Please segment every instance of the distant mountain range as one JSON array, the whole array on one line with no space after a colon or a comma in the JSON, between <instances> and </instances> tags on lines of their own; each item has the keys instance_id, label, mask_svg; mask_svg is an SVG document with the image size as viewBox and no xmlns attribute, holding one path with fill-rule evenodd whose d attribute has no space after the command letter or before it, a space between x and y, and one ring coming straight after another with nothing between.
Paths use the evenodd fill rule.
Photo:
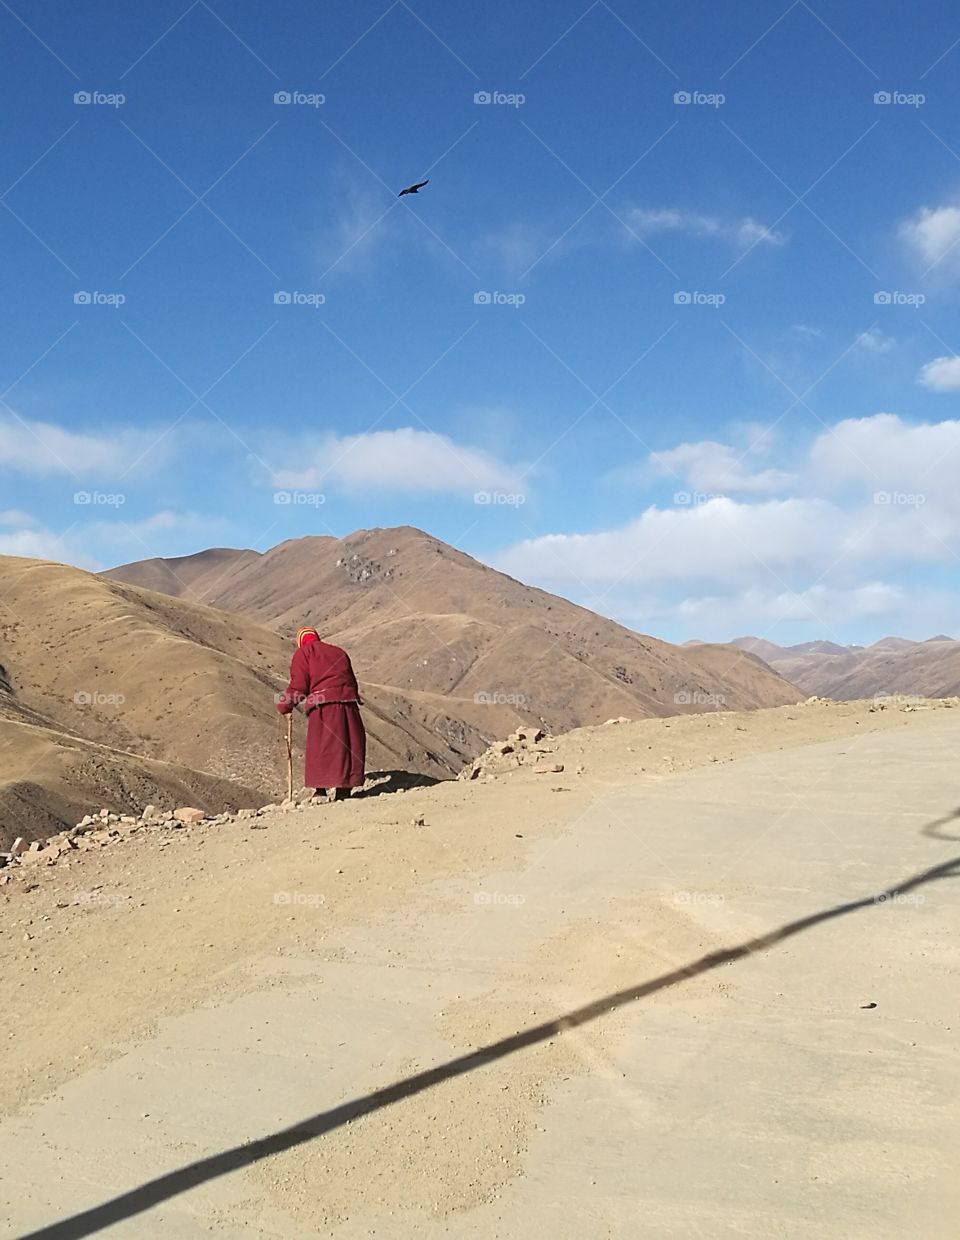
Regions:
<instances>
[{"instance_id":1,"label":"distant mountain range","mask_svg":"<svg viewBox=\"0 0 960 1240\"><path fill-rule=\"evenodd\" d=\"M827 696L842 700L853 700L884 694L935 697L960 695L960 642L945 635L938 635L922 641L913 641L897 636L886 637L868 646L844 646L824 639L783 647L764 639L750 636L734 639L733 645L757 655L776 671L810 695Z\"/></svg>"}]
</instances>

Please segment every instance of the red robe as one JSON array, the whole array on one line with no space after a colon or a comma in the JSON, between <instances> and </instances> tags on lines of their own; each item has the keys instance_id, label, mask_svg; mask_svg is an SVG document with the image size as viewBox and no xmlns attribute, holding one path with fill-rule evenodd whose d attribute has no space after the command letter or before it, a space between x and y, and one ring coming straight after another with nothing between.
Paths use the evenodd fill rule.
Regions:
<instances>
[{"instance_id":1,"label":"red robe","mask_svg":"<svg viewBox=\"0 0 960 1240\"><path fill-rule=\"evenodd\" d=\"M351 788L364 784L365 732L360 712L360 700L357 681L348 656L342 649L319 640L304 643L294 654L291 664L289 685L276 704L280 714L288 714L301 703L308 717L305 759L305 786L317 788Z\"/></svg>"}]
</instances>

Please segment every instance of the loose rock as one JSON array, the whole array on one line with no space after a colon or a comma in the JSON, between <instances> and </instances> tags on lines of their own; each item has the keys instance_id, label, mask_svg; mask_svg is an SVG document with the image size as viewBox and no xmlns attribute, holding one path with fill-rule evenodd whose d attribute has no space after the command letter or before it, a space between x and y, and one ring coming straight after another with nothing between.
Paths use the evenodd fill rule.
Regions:
<instances>
[{"instance_id":1,"label":"loose rock","mask_svg":"<svg viewBox=\"0 0 960 1240\"><path fill-rule=\"evenodd\" d=\"M206 815L204 811L195 807L180 807L173 812L173 818L180 823L193 825L201 822L205 819Z\"/></svg>"}]
</instances>

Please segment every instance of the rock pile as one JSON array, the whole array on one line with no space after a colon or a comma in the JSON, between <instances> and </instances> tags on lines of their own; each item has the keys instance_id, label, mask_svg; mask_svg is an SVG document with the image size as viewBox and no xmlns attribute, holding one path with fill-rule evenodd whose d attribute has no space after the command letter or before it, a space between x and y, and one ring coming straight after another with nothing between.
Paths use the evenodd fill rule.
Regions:
<instances>
[{"instance_id":1,"label":"rock pile","mask_svg":"<svg viewBox=\"0 0 960 1240\"><path fill-rule=\"evenodd\" d=\"M188 806L162 811L152 805L146 806L139 816L117 814L104 807L95 815L86 815L75 827L58 833L44 840L29 841L18 837L7 852L0 852L0 885L10 877L2 872L9 867L51 866L74 854L98 850L123 841L144 830L182 830L187 827L203 824L211 826L260 817L269 813L298 811L310 803L312 790L304 790L299 799L210 815L200 808Z\"/></svg>"},{"instance_id":2,"label":"rock pile","mask_svg":"<svg viewBox=\"0 0 960 1240\"><path fill-rule=\"evenodd\" d=\"M461 780L472 780L490 778L516 770L522 767L532 768L536 773L559 773L564 769L562 764L547 760L555 751L551 743L554 738L548 736L540 727L524 726L517 729L504 740L494 743L457 777Z\"/></svg>"}]
</instances>

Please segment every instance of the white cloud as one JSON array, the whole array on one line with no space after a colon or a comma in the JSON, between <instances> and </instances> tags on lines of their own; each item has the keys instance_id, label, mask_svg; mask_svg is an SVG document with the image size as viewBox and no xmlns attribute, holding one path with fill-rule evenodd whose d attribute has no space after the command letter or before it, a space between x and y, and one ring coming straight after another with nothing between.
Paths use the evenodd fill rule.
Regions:
<instances>
[{"instance_id":1,"label":"white cloud","mask_svg":"<svg viewBox=\"0 0 960 1240\"><path fill-rule=\"evenodd\" d=\"M299 453L299 463L292 467L273 467L272 484L284 488L311 488L334 485L353 490L368 488L439 493L472 493L479 490L517 491L521 485L520 472L482 449L457 443L446 436L409 427L386 431L376 431L350 436L329 436L305 453Z\"/></svg>"},{"instance_id":2,"label":"white cloud","mask_svg":"<svg viewBox=\"0 0 960 1240\"><path fill-rule=\"evenodd\" d=\"M882 581L873 581L848 588L818 584L796 592L752 587L727 597L715 595L687 598L676 604L676 611L697 631L741 632L737 622L745 620L748 628L755 629L790 621L812 621L824 635L834 626L865 619L891 616L899 612L905 601L904 592L898 587Z\"/></svg>"},{"instance_id":3,"label":"white cloud","mask_svg":"<svg viewBox=\"0 0 960 1240\"><path fill-rule=\"evenodd\" d=\"M0 533L0 555L5 555L81 563L67 548L60 537L47 530L31 528L15 530L8 533Z\"/></svg>"},{"instance_id":4,"label":"white cloud","mask_svg":"<svg viewBox=\"0 0 960 1240\"><path fill-rule=\"evenodd\" d=\"M479 243L479 251L484 258L491 258L500 266L513 275L519 275L548 255L555 258L569 249L570 242L566 237L561 244L557 239L563 231L560 227L550 236L542 230L521 222L513 222L483 237Z\"/></svg>"},{"instance_id":5,"label":"white cloud","mask_svg":"<svg viewBox=\"0 0 960 1240\"><path fill-rule=\"evenodd\" d=\"M838 556L839 511L826 500L795 498L748 503L719 496L701 504L675 508L649 507L640 517L618 528L592 534L551 534L521 542L498 559L497 566L521 578L590 584L712 582L730 585L758 576L816 569L827 553Z\"/></svg>"},{"instance_id":6,"label":"white cloud","mask_svg":"<svg viewBox=\"0 0 960 1240\"><path fill-rule=\"evenodd\" d=\"M632 208L625 213L627 221L634 232L642 236L660 232L675 232L697 237L715 238L722 241L748 246L760 243L779 246L785 242L785 235L767 227L752 217L731 220L679 208L644 209Z\"/></svg>"},{"instance_id":7,"label":"white cloud","mask_svg":"<svg viewBox=\"0 0 960 1240\"><path fill-rule=\"evenodd\" d=\"M397 201L387 202L382 195L371 191L368 186L351 176L340 172L334 179L335 203L332 223L325 225L319 236L317 255L322 275L367 266L372 262L378 248L383 245L393 236L395 231L389 217L391 208Z\"/></svg>"},{"instance_id":8,"label":"white cloud","mask_svg":"<svg viewBox=\"0 0 960 1240\"><path fill-rule=\"evenodd\" d=\"M960 390L960 355L937 357L923 366L918 377L918 382L929 389L935 391L953 391Z\"/></svg>"},{"instance_id":9,"label":"white cloud","mask_svg":"<svg viewBox=\"0 0 960 1240\"><path fill-rule=\"evenodd\" d=\"M159 436L151 432L119 427L104 432L76 431L51 423L9 416L0 418L0 468L35 476L70 474L76 479L121 477L144 456L150 456ZM169 447L169 439L155 450L165 455Z\"/></svg>"},{"instance_id":10,"label":"white cloud","mask_svg":"<svg viewBox=\"0 0 960 1240\"><path fill-rule=\"evenodd\" d=\"M0 511L0 526L5 527L15 526L20 527L32 527L37 524L36 520L31 515L20 509L10 509Z\"/></svg>"},{"instance_id":11,"label":"white cloud","mask_svg":"<svg viewBox=\"0 0 960 1240\"><path fill-rule=\"evenodd\" d=\"M844 420L819 435L811 446L809 460L812 471L823 483L858 482L867 494L879 490L907 493L923 493L928 506L939 504L955 510L960 500L955 482L960 461L960 420L946 420L936 423L907 423L895 414L882 413L870 417Z\"/></svg>"},{"instance_id":12,"label":"white cloud","mask_svg":"<svg viewBox=\"0 0 960 1240\"><path fill-rule=\"evenodd\" d=\"M951 261L950 265L960 262L960 207L949 205L932 208L924 207L900 225L900 235L910 250L928 266L934 266L949 257Z\"/></svg>"},{"instance_id":13,"label":"white cloud","mask_svg":"<svg viewBox=\"0 0 960 1240\"><path fill-rule=\"evenodd\" d=\"M675 448L651 454L651 461L691 485L694 490L711 494L722 494L781 490L792 481L793 475L785 471L772 468L752 471L747 463L751 454L749 449L740 453L729 445L711 441L702 441L695 443L684 443Z\"/></svg>"},{"instance_id":14,"label":"white cloud","mask_svg":"<svg viewBox=\"0 0 960 1240\"><path fill-rule=\"evenodd\" d=\"M877 622L921 631L928 620L942 630L947 609L938 582L953 572L960 554L960 491L955 482L960 459L960 421L912 424L890 413L844 421L818 435L804 453L793 451L792 468L747 469L729 445L711 441L682 445L658 456L704 493L728 492L699 503L689 495L667 507L652 505L634 519L616 527L589 533L552 533L522 541L495 558L495 566L525 580L572 595L587 606L631 623L720 640L782 622L817 635L835 636L836 626ZM925 587L902 589L895 575L905 568L924 568ZM760 493L789 485L792 494L774 498ZM923 598L934 610L924 613Z\"/></svg>"},{"instance_id":15,"label":"white cloud","mask_svg":"<svg viewBox=\"0 0 960 1240\"><path fill-rule=\"evenodd\" d=\"M896 346L895 338L885 335L879 328L873 327L858 334L856 338L854 347L868 354L877 355L891 352Z\"/></svg>"}]
</instances>

